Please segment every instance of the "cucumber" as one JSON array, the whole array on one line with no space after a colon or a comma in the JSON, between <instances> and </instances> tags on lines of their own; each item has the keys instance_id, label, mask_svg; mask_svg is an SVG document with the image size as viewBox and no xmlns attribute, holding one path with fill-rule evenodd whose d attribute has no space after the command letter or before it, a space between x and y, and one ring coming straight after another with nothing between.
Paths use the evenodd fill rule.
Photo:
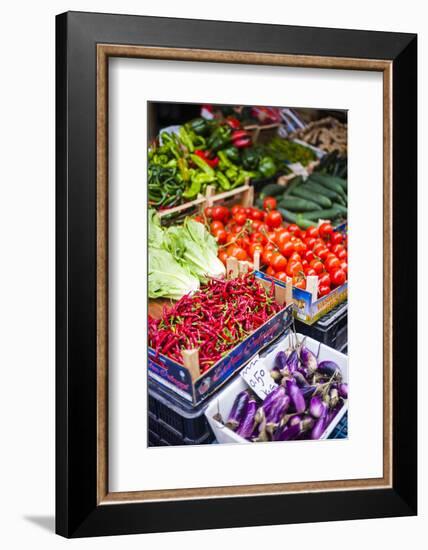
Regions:
<instances>
[{"instance_id":1,"label":"cucumber","mask_svg":"<svg viewBox=\"0 0 428 550\"><path fill-rule=\"evenodd\" d=\"M318 204L321 208L330 208L332 205L332 201L328 198L318 193L312 193L310 190L306 189L304 185L292 191L292 196L297 196L301 198L307 199ZM283 196L285 199L287 192Z\"/></svg>"},{"instance_id":2,"label":"cucumber","mask_svg":"<svg viewBox=\"0 0 428 550\"><path fill-rule=\"evenodd\" d=\"M344 205L344 201L341 195L325 187L319 183L315 181L310 177L305 184L305 187L315 193L319 193L324 196L325 196L333 201L338 202Z\"/></svg>"},{"instance_id":3,"label":"cucumber","mask_svg":"<svg viewBox=\"0 0 428 550\"><path fill-rule=\"evenodd\" d=\"M302 198L295 197L291 195L283 195L283 198L279 201L278 205L286 209L290 210L294 212L302 212L311 211L322 208L315 202Z\"/></svg>"},{"instance_id":4,"label":"cucumber","mask_svg":"<svg viewBox=\"0 0 428 550\"><path fill-rule=\"evenodd\" d=\"M261 189L260 195L259 195L261 199L263 199L268 196L272 196L273 197L278 195L284 192L285 188L283 185L280 185L275 183L271 183L266 185Z\"/></svg>"},{"instance_id":5,"label":"cucumber","mask_svg":"<svg viewBox=\"0 0 428 550\"><path fill-rule=\"evenodd\" d=\"M286 192L289 193L290 193L299 186L303 183L303 178L300 176L296 176L290 181L286 187Z\"/></svg>"},{"instance_id":6,"label":"cucumber","mask_svg":"<svg viewBox=\"0 0 428 550\"><path fill-rule=\"evenodd\" d=\"M346 207L342 205L337 203L333 203L333 207L336 208L337 211L344 216L347 217L347 209Z\"/></svg>"},{"instance_id":7,"label":"cucumber","mask_svg":"<svg viewBox=\"0 0 428 550\"><path fill-rule=\"evenodd\" d=\"M312 220L325 219L332 220L340 215L340 213L338 209L333 206L333 207L328 209L318 210L311 212L306 212L304 217L308 220Z\"/></svg>"},{"instance_id":8,"label":"cucumber","mask_svg":"<svg viewBox=\"0 0 428 550\"><path fill-rule=\"evenodd\" d=\"M331 179L339 184L345 192L346 194L347 188L347 180L340 177L335 176L331 176Z\"/></svg>"},{"instance_id":9,"label":"cucumber","mask_svg":"<svg viewBox=\"0 0 428 550\"><path fill-rule=\"evenodd\" d=\"M281 207L277 207L283 217L287 222L297 224L300 228L305 229L310 228L308 227L314 226L314 222L307 219L301 214L294 213Z\"/></svg>"},{"instance_id":10,"label":"cucumber","mask_svg":"<svg viewBox=\"0 0 428 550\"><path fill-rule=\"evenodd\" d=\"M333 178L325 175L313 174L313 179L325 187L335 192L339 195L345 200L348 198L342 186Z\"/></svg>"}]
</instances>

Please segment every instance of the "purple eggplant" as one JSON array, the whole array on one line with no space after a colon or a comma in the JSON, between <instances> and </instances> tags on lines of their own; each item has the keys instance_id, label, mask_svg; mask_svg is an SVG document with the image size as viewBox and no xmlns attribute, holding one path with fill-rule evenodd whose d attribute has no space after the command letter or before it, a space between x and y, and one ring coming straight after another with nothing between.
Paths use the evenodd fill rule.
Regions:
<instances>
[{"instance_id":1,"label":"purple eggplant","mask_svg":"<svg viewBox=\"0 0 428 550\"><path fill-rule=\"evenodd\" d=\"M327 361L323 361L318 364L318 372L331 378L331 377L336 376L338 380L341 380L342 376L341 370L339 366L335 362L326 360Z\"/></svg>"},{"instance_id":2,"label":"purple eggplant","mask_svg":"<svg viewBox=\"0 0 428 550\"><path fill-rule=\"evenodd\" d=\"M296 351L293 351L287 360L286 367L287 370L292 374L298 369L299 365L299 359L298 355Z\"/></svg>"},{"instance_id":3,"label":"purple eggplant","mask_svg":"<svg viewBox=\"0 0 428 550\"><path fill-rule=\"evenodd\" d=\"M292 415L288 422L288 426L290 427L295 425L299 425L302 419L301 416L297 415L294 415L293 417Z\"/></svg>"},{"instance_id":4,"label":"purple eggplant","mask_svg":"<svg viewBox=\"0 0 428 550\"><path fill-rule=\"evenodd\" d=\"M326 408L320 417L316 422L312 430L310 435L311 439L315 440L320 439L325 430L328 425L329 421L328 420L328 409Z\"/></svg>"},{"instance_id":5,"label":"purple eggplant","mask_svg":"<svg viewBox=\"0 0 428 550\"><path fill-rule=\"evenodd\" d=\"M263 402L263 407L266 413L266 407L267 407L279 397L282 395L285 395L286 391L284 386L285 385L281 384L275 388L272 392L267 395Z\"/></svg>"},{"instance_id":6,"label":"purple eggplant","mask_svg":"<svg viewBox=\"0 0 428 550\"><path fill-rule=\"evenodd\" d=\"M347 399L348 397L348 384L346 383L340 383L338 387L339 394L343 399Z\"/></svg>"},{"instance_id":7,"label":"purple eggplant","mask_svg":"<svg viewBox=\"0 0 428 550\"><path fill-rule=\"evenodd\" d=\"M258 408L257 404L256 399L252 397L249 400L245 415L236 433L242 437L246 439L250 438L254 430L256 422L255 419L256 413Z\"/></svg>"},{"instance_id":8,"label":"purple eggplant","mask_svg":"<svg viewBox=\"0 0 428 550\"><path fill-rule=\"evenodd\" d=\"M307 387L310 385L308 381L306 379L304 375L300 370L296 370L293 374L293 377L300 389L301 388Z\"/></svg>"},{"instance_id":9,"label":"purple eggplant","mask_svg":"<svg viewBox=\"0 0 428 550\"><path fill-rule=\"evenodd\" d=\"M305 400L306 406L308 408L309 404L311 398L314 394L318 387L314 385L310 385L300 389L303 396Z\"/></svg>"},{"instance_id":10,"label":"purple eggplant","mask_svg":"<svg viewBox=\"0 0 428 550\"><path fill-rule=\"evenodd\" d=\"M296 413L300 413L304 412L306 408L306 403L303 395L301 390L293 380L286 380L286 390L291 399L291 403Z\"/></svg>"},{"instance_id":11,"label":"purple eggplant","mask_svg":"<svg viewBox=\"0 0 428 550\"><path fill-rule=\"evenodd\" d=\"M307 347L303 346L302 346L300 350L300 359L302 363L302 364L309 374L313 374L317 369L317 360L315 356Z\"/></svg>"},{"instance_id":12,"label":"purple eggplant","mask_svg":"<svg viewBox=\"0 0 428 550\"><path fill-rule=\"evenodd\" d=\"M275 359L274 368L278 369L280 371L284 371L282 370L286 369L287 363L290 353L284 351L280 351L276 356Z\"/></svg>"},{"instance_id":13,"label":"purple eggplant","mask_svg":"<svg viewBox=\"0 0 428 550\"><path fill-rule=\"evenodd\" d=\"M322 416L325 411L327 407L323 400L322 399L319 395L315 395L310 399L309 411L313 418L319 419Z\"/></svg>"},{"instance_id":14,"label":"purple eggplant","mask_svg":"<svg viewBox=\"0 0 428 550\"><path fill-rule=\"evenodd\" d=\"M249 394L247 390L244 390L237 395L234 402L227 421L225 425L230 429L234 431L237 429L240 423L246 412L248 404L249 398Z\"/></svg>"},{"instance_id":15,"label":"purple eggplant","mask_svg":"<svg viewBox=\"0 0 428 550\"><path fill-rule=\"evenodd\" d=\"M299 436L301 432L300 427L300 423L292 426L287 425L281 428L281 427L276 430L273 439L275 441L286 441L295 439Z\"/></svg>"}]
</instances>

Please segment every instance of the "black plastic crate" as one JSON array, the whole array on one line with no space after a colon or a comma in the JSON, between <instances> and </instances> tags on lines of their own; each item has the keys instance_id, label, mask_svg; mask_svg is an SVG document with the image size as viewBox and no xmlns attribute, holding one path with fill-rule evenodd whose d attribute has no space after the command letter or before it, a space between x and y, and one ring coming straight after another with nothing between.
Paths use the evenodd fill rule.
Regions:
<instances>
[{"instance_id":1,"label":"black plastic crate","mask_svg":"<svg viewBox=\"0 0 428 550\"><path fill-rule=\"evenodd\" d=\"M295 325L296 331L312 338L326 345L344 353L347 353L347 303L346 302L337 306L320 318L317 322L312 325L308 325L295 318Z\"/></svg>"},{"instance_id":2,"label":"black plastic crate","mask_svg":"<svg viewBox=\"0 0 428 550\"><path fill-rule=\"evenodd\" d=\"M168 445L185 445L210 443L215 439L207 421L204 413L209 403L209 401L195 407L184 400L179 399L174 393L168 392L165 388L149 380L148 395L149 393L149 411L148 420L149 430L156 434L159 440Z\"/></svg>"}]
</instances>

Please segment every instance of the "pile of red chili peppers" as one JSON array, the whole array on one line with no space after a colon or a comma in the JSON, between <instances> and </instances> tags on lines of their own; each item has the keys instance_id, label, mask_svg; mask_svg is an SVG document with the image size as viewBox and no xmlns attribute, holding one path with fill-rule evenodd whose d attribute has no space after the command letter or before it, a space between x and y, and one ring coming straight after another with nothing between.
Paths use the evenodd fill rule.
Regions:
<instances>
[{"instance_id":1,"label":"pile of red chili peppers","mask_svg":"<svg viewBox=\"0 0 428 550\"><path fill-rule=\"evenodd\" d=\"M269 292L259 283L252 273L233 279L212 279L198 291L191 295L184 295L173 307L165 307L161 319L155 319L149 316L149 345L156 351L182 364L182 350L199 348L199 363L202 374L245 338L283 308L275 300L273 287Z\"/></svg>"}]
</instances>

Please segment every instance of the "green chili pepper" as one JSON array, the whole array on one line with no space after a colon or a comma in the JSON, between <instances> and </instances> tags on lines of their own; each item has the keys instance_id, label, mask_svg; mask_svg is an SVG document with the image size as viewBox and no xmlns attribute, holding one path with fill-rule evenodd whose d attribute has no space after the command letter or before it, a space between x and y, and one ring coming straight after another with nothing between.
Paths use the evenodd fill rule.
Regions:
<instances>
[{"instance_id":1,"label":"green chili pepper","mask_svg":"<svg viewBox=\"0 0 428 550\"><path fill-rule=\"evenodd\" d=\"M214 176L215 174L214 170L200 157L194 154L191 154L190 157L191 159L202 171L211 176Z\"/></svg>"},{"instance_id":2,"label":"green chili pepper","mask_svg":"<svg viewBox=\"0 0 428 550\"><path fill-rule=\"evenodd\" d=\"M191 154L193 152L195 148L191 138L184 127L185 126L181 126L179 129L179 136L180 140L185 146Z\"/></svg>"},{"instance_id":3,"label":"green chili pepper","mask_svg":"<svg viewBox=\"0 0 428 550\"><path fill-rule=\"evenodd\" d=\"M185 125L189 128L194 132L199 135L203 135L207 132L209 128L209 124L207 120L203 118L197 118L189 122Z\"/></svg>"},{"instance_id":4,"label":"green chili pepper","mask_svg":"<svg viewBox=\"0 0 428 550\"><path fill-rule=\"evenodd\" d=\"M231 189L231 185L228 179L225 175L220 172L217 172L217 179L220 185L220 186L223 190L227 190Z\"/></svg>"},{"instance_id":5,"label":"green chili pepper","mask_svg":"<svg viewBox=\"0 0 428 550\"><path fill-rule=\"evenodd\" d=\"M186 160L184 158L180 158L178 161L178 165L182 179L182 180L186 182L190 179L190 175Z\"/></svg>"}]
</instances>

